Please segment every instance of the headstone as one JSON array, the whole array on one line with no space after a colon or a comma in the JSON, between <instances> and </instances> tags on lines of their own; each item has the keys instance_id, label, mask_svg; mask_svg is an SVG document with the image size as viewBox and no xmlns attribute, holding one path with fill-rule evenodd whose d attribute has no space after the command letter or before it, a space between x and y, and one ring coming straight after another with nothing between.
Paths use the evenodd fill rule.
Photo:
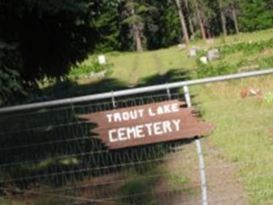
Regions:
<instances>
[{"instance_id":1,"label":"headstone","mask_svg":"<svg viewBox=\"0 0 273 205\"><path fill-rule=\"evenodd\" d=\"M200 59L201 63L206 64L208 64L208 60L206 56L204 56L200 57Z\"/></svg>"},{"instance_id":2,"label":"headstone","mask_svg":"<svg viewBox=\"0 0 273 205\"><path fill-rule=\"evenodd\" d=\"M212 49L208 51L207 55L207 59L210 61L212 61L220 58L220 53L218 49Z\"/></svg>"},{"instance_id":3,"label":"headstone","mask_svg":"<svg viewBox=\"0 0 273 205\"><path fill-rule=\"evenodd\" d=\"M197 54L198 49L196 48L191 48L189 51L189 52L188 56L191 57L195 57Z\"/></svg>"},{"instance_id":4,"label":"headstone","mask_svg":"<svg viewBox=\"0 0 273 205\"><path fill-rule=\"evenodd\" d=\"M186 44L178 44L178 48L179 50L183 50L186 49L187 45L186 47Z\"/></svg>"},{"instance_id":5,"label":"headstone","mask_svg":"<svg viewBox=\"0 0 273 205\"><path fill-rule=\"evenodd\" d=\"M99 54L98 59L99 64L103 65L106 64L106 59L105 55L100 55Z\"/></svg>"}]
</instances>

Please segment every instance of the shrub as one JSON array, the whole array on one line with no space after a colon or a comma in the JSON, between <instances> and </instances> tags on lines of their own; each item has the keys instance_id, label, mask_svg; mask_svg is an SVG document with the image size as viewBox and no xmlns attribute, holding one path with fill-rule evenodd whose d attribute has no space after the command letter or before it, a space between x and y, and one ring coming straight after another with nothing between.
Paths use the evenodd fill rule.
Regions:
<instances>
[{"instance_id":1,"label":"shrub","mask_svg":"<svg viewBox=\"0 0 273 205\"><path fill-rule=\"evenodd\" d=\"M83 62L73 67L72 68L68 76L68 77L73 78L77 78L85 76L89 76L92 74L104 71L107 73L109 73L112 66L112 64L108 63L104 64L100 64L95 57L90 57L90 58Z\"/></svg>"},{"instance_id":2,"label":"shrub","mask_svg":"<svg viewBox=\"0 0 273 205\"><path fill-rule=\"evenodd\" d=\"M201 78L215 76L228 74L236 72L238 68L237 69L237 65L231 65L225 62L226 61L221 61L216 65L211 64L213 63L205 64L201 63L198 59L197 65L198 63L198 68L196 71L196 76L197 78Z\"/></svg>"},{"instance_id":3,"label":"shrub","mask_svg":"<svg viewBox=\"0 0 273 205\"><path fill-rule=\"evenodd\" d=\"M273 46L273 39L270 39L270 40L255 42L250 42L246 43L244 42L231 45L227 45L220 47L219 48L220 51L222 55L226 55L231 54L237 52L242 52L246 54L254 54L262 51L267 48L272 48Z\"/></svg>"},{"instance_id":4,"label":"shrub","mask_svg":"<svg viewBox=\"0 0 273 205\"><path fill-rule=\"evenodd\" d=\"M17 102L20 95L21 97L24 92L22 82L20 75L17 68L20 67L21 61L21 59L15 49L15 46L10 45L1 43L0 46L0 106L6 105L12 103L16 98L17 96Z\"/></svg>"}]
</instances>

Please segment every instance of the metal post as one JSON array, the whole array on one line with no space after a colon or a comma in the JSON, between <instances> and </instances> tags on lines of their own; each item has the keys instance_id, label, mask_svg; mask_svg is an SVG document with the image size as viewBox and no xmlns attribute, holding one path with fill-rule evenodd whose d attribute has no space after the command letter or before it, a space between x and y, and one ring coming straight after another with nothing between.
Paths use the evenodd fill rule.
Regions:
<instances>
[{"instance_id":1,"label":"metal post","mask_svg":"<svg viewBox=\"0 0 273 205\"><path fill-rule=\"evenodd\" d=\"M168 84L167 82L166 87L167 95L169 100L171 100L171 94L170 89Z\"/></svg>"},{"instance_id":2,"label":"metal post","mask_svg":"<svg viewBox=\"0 0 273 205\"><path fill-rule=\"evenodd\" d=\"M0 114L4 113L20 111L32 110L41 108L58 106L63 105L74 103L74 104L79 103L87 102L95 100L99 100L108 99L113 96L113 92L108 92L104 93L83 96L56 100L20 105L13 106L0 108ZM170 83L168 85L169 89L180 88L184 86L198 85L202 84L219 82L223 81L239 79L250 77L257 77L257 76L273 74L273 69L269 69L267 70L262 70L243 73L232 74L223 76L212 77L200 79L185 81ZM155 85L146 87L138 88L133 88L124 90L116 91L115 93L115 97L119 97L124 96L140 94L158 91L166 89L165 83L160 85Z\"/></svg>"},{"instance_id":3,"label":"metal post","mask_svg":"<svg viewBox=\"0 0 273 205\"><path fill-rule=\"evenodd\" d=\"M204 205L208 205L207 188L206 178L205 167L205 163L200 139L199 138L195 140L197 151L199 162L199 167L201 186L201 199L202 197L201 204ZM183 86L185 99L186 101L187 107L192 107L191 99L188 86Z\"/></svg>"},{"instance_id":4,"label":"metal post","mask_svg":"<svg viewBox=\"0 0 273 205\"><path fill-rule=\"evenodd\" d=\"M111 100L112 98L112 104L113 108L116 108L116 104L115 100L114 91L112 91L112 95Z\"/></svg>"}]
</instances>

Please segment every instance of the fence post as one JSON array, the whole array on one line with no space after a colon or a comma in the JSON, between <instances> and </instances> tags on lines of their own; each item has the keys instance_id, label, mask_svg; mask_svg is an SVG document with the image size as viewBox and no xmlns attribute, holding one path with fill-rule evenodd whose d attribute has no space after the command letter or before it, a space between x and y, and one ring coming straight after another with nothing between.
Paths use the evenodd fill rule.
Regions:
<instances>
[{"instance_id":1,"label":"fence post","mask_svg":"<svg viewBox=\"0 0 273 205\"><path fill-rule=\"evenodd\" d=\"M171 100L171 94L170 90L169 85L170 84L166 83L166 88L168 99Z\"/></svg>"},{"instance_id":2,"label":"fence post","mask_svg":"<svg viewBox=\"0 0 273 205\"><path fill-rule=\"evenodd\" d=\"M112 101L112 105L115 110L116 106L117 108L115 100L114 91L112 91L112 95L111 99Z\"/></svg>"},{"instance_id":3,"label":"fence post","mask_svg":"<svg viewBox=\"0 0 273 205\"><path fill-rule=\"evenodd\" d=\"M206 178L205 167L205 163L203 154L202 149L201 142L199 138L198 138L195 140L197 151L199 163L200 180L201 184L201 204L204 205L208 205L207 188ZM192 107L191 99L188 86L183 86L184 94L187 106L188 107Z\"/></svg>"}]
</instances>

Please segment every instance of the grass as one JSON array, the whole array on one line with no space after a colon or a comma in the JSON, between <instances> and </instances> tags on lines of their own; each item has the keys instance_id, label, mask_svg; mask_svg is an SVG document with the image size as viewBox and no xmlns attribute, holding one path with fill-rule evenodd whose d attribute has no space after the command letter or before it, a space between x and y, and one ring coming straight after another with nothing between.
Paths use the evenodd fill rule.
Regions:
<instances>
[{"instance_id":1,"label":"grass","mask_svg":"<svg viewBox=\"0 0 273 205\"><path fill-rule=\"evenodd\" d=\"M79 65L76 70L74 68L68 76L74 76L72 78L66 87L66 91L61 90L61 93L66 93L67 95L61 97L65 97L117 90L126 86L150 85L147 79L151 80L155 83L163 83L172 82L174 78L166 78L168 73L175 70L178 71L187 71L191 74L191 71L202 70L197 62L197 58L188 58L188 50L179 50L176 45L172 47L151 51L145 51L140 53L132 52L111 52L105 54L110 69L105 76L95 76L88 78L81 76L90 76L89 69L93 69L97 56L91 56ZM262 51L249 54L239 51L221 55L221 59L214 61L208 65L215 68L216 73L219 65L225 65L226 69L230 67L235 68L240 71L254 69L258 67L273 67L273 60L272 56L273 52L273 48L269 48ZM204 50L206 50L210 48L221 47L225 45L230 45L244 43L267 41L273 38L273 29L266 30L252 33L244 33L237 35L233 35L229 36L225 39L221 37L214 39L213 43L207 43L201 40L191 43L189 47L198 47ZM50 82L46 81L41 83L40 87L47 91L47 93L54 98L54 93L60 94L58 90L63 89L54 84L55 81ZM107 80L112 80L113 84L118 84L121 86L111 86ZM153 76L162 79L158 81L153 81ZM101 87L98 89L92 89L96 87ZM194 71L191 76L195 76ZM101 83L104 79L105 83ZM105 86L107 83L110 86Z\"/></svg>"},{"instance_id":2,"label":"grass","mask_svg":"<svg viewBox=\"0 0 273 205\"><path fill-rule=\"evenodd\" d=\"M156 74L162 74L170 70L177 69L181 69L185 70L189 69L194 66L195 66L195 62L186 56L186 51L180 51L175 47L171 47L171 48L154 51L139 53L119 53L119 56L109 54L108 58L110 62L114 65L113 69L113 73L112 77L128 83L128 84L137 83L138 80Z\"/></svg>"},{"instance_id":3,"label":"grass","mask_svg":"<svg viewBox=\"0 0 273 205\"><path fill-rule=\"evenodd\" d=\"M146 51L141 53L129 52L114 52L106 54L108 62L113 63L113 72L111 76L112 78L117 79L128 84L136 84L143 78L157 74L162 74L174 69L189 70L193 70L197 68L196 59L194 58L189 58L187 55L187 50L179 50L175 45L173 47L151 51ZM199 40L190 44L190 48L196 46L205 49L227 45L241 43L245 42L246 43L264 41L271 39L273 32L273 28L268 30L250 33L243 33L238 35L234 35L228 36L225 40L221 37L215 39L212 44L208 44L201 40ZM225 55L220 61L214 61L213 66L222 61L228 62L234 64L241 62L242 60L249 61L253 60L258 55L257 53L250 55L244 56L242 52L237 52L229 55ZM258 54L264 56L269 54Z\"/></svg>"},{"instance_id":4,"label":"grass","mask_svg":"<svg viewBox=\"0 0 273 205\"><path fill-rule=\"evenodd\" d=\"M216 128L213 134L209 138L219 147L223 149L227 160L236 163L240 169L239 178L248 194L249 198L250 204L256 205L261 204L265 205L273 204L273 166L272 162L273 144L273 128L272 124L273 118L273 103L265 101L261 98L255 97L251 97L243 99L240 96L240 90L248 86L261 89L264 94L273 91L272 76L227 83L222 83L194 88L194 93L197 95L196 100L201 103L199 107L203 115L206 120L215 124Z\"/></svg>"}]
</instances>

